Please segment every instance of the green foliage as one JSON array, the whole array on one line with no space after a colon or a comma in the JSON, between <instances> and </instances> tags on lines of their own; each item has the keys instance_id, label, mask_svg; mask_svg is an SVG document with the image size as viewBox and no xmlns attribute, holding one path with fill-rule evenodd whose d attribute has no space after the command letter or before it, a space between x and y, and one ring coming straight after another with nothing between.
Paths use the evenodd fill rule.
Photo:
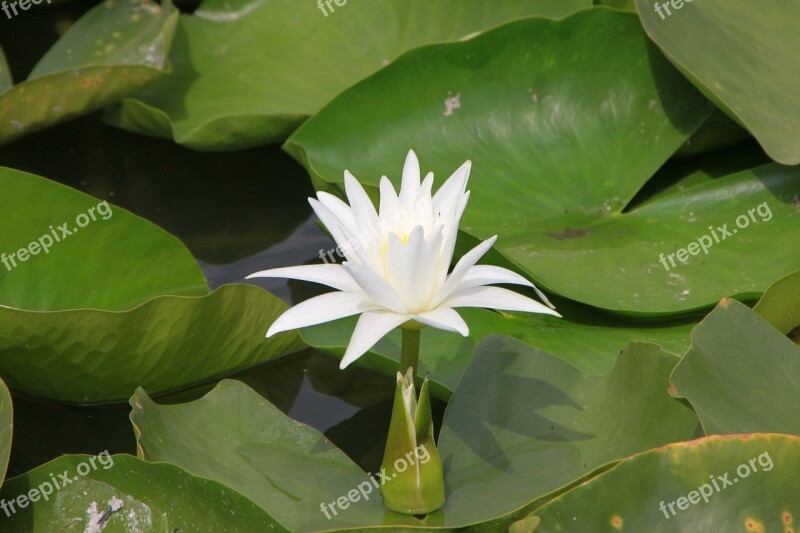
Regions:
<instances>
[{"instance_id":1,"label":"green foliage","mask_svg":"<svg viewBox=\"0 0 800 533\"><path fill-rule=\"evenodd\" d=\"M800 68L800 58L796 52L800 47L800 38L793 22L800 18L800 4L792 0L773 0L757 3L746 0L707 0L684 4L680 10L672 10L672 15L658 15L651 0L635 0L643 26L653 40L690 80L723 110L742 124L756 137L770 156L778 162L789 165L800 164L800 79L796 74Z\"/></svg>"},{"instance_id":2,"label":"green foliage","mask_svg":"<svg viewBox=\"0 0 800 533\"><path fill-rule=\"evenodd\" d=\"M789 0L695 0L662 19L652 2L641 0L213 0L203 1L107 0L99 4L53 1L0 19L0 194L0 483L0 502L17 510L0 509L0 532L408 532L788 531L796 528L800 423L800 253L800 126L798 4ZM398 187L398 171L410 147L441 184L449 171L470 159L469 197L455 256L496 234L498 242L480 262L511 268L549 293L563 318L460 307L469 335L426 327L421 333L417 441L437 441L446 502L423 517L387 511L380 485L425 475L387 467L412 448L408 435L386 439L400 351L400 331L389 333L352 367L339 371L357 316L264 338L269 326L288 308L320 290L310 283L260 280L261 287L240 283L250 272L337 257L334 243L317 228L306 198L316 190L344 196L343 170L351 170L375 201L383 173ZM18 503L61 472L78 476L47 499ZM732 482L703 501L699 495L728 472ZM85 469L105 447L114 466Z\"/></svg>"},{"instance_id":3,"label":"green foliage","mask_svg":"<svg viewBox=\"0 0 800 533\"><path fill-rule=\"evenodd\" d=\"M128 1L106 0L88 13L66 33L35 67L26 81L11 87L11 75L0 54L0 145L21 136L103 107L137 91L150 82L163 76L168 70L167 57L178 20L178 14L170 0L165 0L162 7L149 1Z\"/></svg>"},{"instance_id":4,"label":"green foliage","mask_svg":"<svg viewBox=\"0 0 800 533\"><path fill-rule=\"evenodd\" d=\"M563 16L591 4L590 0L493 0L490 4L480 0L380 0L354 0L320 10L314 2L245 0L232 4L225 0L207 0L190 16L181 17L180 34L170 57L174 74L127 100L109 114L109 123L157 137L169 138L195 149L208 151L233 150L284 140L294 129L341 91L387 64L409 49L435 42L454 41L499 24L527 16Z\"/></svg>"}]
</instances>

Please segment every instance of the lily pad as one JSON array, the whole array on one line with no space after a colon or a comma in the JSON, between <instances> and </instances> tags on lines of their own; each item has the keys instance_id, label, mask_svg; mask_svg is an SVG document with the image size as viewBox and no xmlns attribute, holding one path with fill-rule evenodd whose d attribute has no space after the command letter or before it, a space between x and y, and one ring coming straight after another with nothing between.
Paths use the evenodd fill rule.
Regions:
<instances>
[{"instance_id":1,"label":"lily pad","mask_svg":"<svg viewBox=\"0 0 800 533\"><path fill-rule=\"evenodd\" d=\"M133 1L106 0L91 10L74 25L36 65L27 80L14 86L10 86L10 75L5 65L0 65L0 97L0 144L7 143L21 136L105 106L139 90L148 83L164 75L168 70L167 56L178 19L178 12L169 0L165 0L161 7L149 0Z\"/></svg>"},{"instance_id":2,"label":"lily pad","mask_svg":"<svg viewBox=\"0 0 800 533\"><path fill-rule=\"evenodd\" d=\"M0 167L0 220L5 228L0 237L0 306L36 311L52 311L83 308L113 310L126 309L159 295L170 294L198 296L209 293L204 277L197 263L182 243L158 227L124 210L52 181L16 170Z\"/></svg>"},{"instance_id":3,"label":"lily pad","mask_svg":"<svg viewBox=\"0 0 800 533\"><path fill-rule=\"evenodd\" d=\"M407 50L429 43L456 40L514 19L530 16L560 17L591 4L591 0L496 0L489 4L480 0L386 0L379 2L356 0L325 4L287 0L207 0L191 15L181 16L179 33L170 57L174 73L117 106L107 118L111 124L157 137L170 138L193 149L214 151L240 149L284 140L295 128L342 90L386 65Z\"/></svg>"},{"instance_id":4,"label":"lily pad","mask_svg":"<svg viewBox=\"0 0 800 533\"><path fill-rule=\"evenodd\" d=\"M462 524L487 520L487 499L491 497L491 512L518 516L534 502L604 465L637 452L690 437L697 424L697 418L691 410L667 395L668 377L678 358L649 343L632 343L621 353L612 375L599 377L583 374L557 358L508 338L496 336L483 341L447 409L438 444L445 467L449 501L444 510L447 524Z\"/></svg>"},{"instance_id":5,"label":"lily pad","mask_svg":"<svg viewBox=\"0 0 800 533\"><path fill-rule=\"evenodd\" d=\"M675 369L671 379L675 396L685 397L695 409L707 434L728 434L770 432L800 435L800 384L797 378L800 373L800 348L778 331L763 318L743 304L726 298L692 331L692 346Z\"/></svg>"},{"instance_id":6,"label":"lily pad","mask_svg":"<svg viewBox=\"0 0 800 533\"><path fill-rule=\"evenodd\" d=\"M792 0L776 0L767 5L744 0L706 0L694 2L678 2L661 8L659 14L651 0L636 0L642 24L650 36L682 71L707 95L732 117L744 125L759 141L772 158L783 164L795 165L800 163L800 79L796 74L800 69L800 40L795 23L800 17L800 4Z\"/></svg>"},{"instance_id":7,"label":"lily pad","mask_svg":"<svg viewBox=\"0 0 800 533\"><path fill-rule=\"evenodd\" d=\"M173 463L200 477L215 480L237 491L259 505L285 527L295 533L382 523L385 511L377 491L367 495L368 499L354 504L352 509L341 510L334 521L328 520L320 508L321 503L335 500L368 479L367 474L316 430L290 419L276 407L238 381L222 380L209 394L194 402L175 405L156 405L142 389L138 389L130 401L132 407L131 420L137 435L139 456L149 461Z\"/></svg>"},{"instance_id":8,"label":"lily pad","mask_svg":"<svg viewBox=\"0 0 800 533\"><path fill-rule=\"evenodd\" d=\"M568 492L531 515L538 527L517 530L540 533L558 532L593 533L600 531L627 531L661 533L685 531L743 531L750 532L793 531L800 513L800 507L795 496L800 492L800 480L796 474L796 466L800 461L800 439L794 436L766 434L727 437L713 436L690 442L672 444L640 454L621 462L610 470Z\"/></svg>"},{"instance_id":9,"label":"lily pad","mask_svg":"<svg viewBox=\"0 0 800 533\"><path fill-rule=\"evenodd\" d=\"M233 533L282 532L288 531L246 498L215 481L195 477L172 465L146 463L130 455L99 456L75 455L62 456L27 473L9 480L0 492L5 513L0 513L0 527L6 533L51 533L55 531L113 532L138 532L143 533L174 532L224 531Z\"/></svg>"},{"instance_id":10,"label":"lily pad","mask_svg":"<svg viewBox=\"0 0 800 533\"><path fill-rule=\"evenodd\" d=\"M788 334L800 326L800 270L777 281L766 291L753 310L762 316L779 331L784 334Z\"/></svg>"},{"instance_id":11,"label":"lily pad","mask_svg":"<svg viewBox=\"0 0 800 533\"><path fill-rule=\"evenodd\" d=\"M124 312L84 309L46 313L0 307L0 372L12 389L62 402L89 403L125 399L139 386L147 387L155 394L220 377L261 363L302 348L296 332L290 332L264 340L265 329L288 308L284 302L260 288L243 284L224 285L206 297L160 296Z\"/></svg>"},{"instance_id":12,"label":"lily pad","mask_svg":"<svg viewBox=\"0 0 800 533\"><path fill-rule=\"evenodd\" d=\"M29 394L66 402L86 403L125 399L141 384L158 393L214 378L269 360L301 347L296 332L266 341L263 336L269 324L288 307L283 302L260 288L242 284L225 286L210 294L199 266L180 241L154 225L122 209L46 179L0 167L0 220L6 229L0 236L0 372L12 388Z\"/></svg>"},{"instance_id":13,"label":"lily pad","mask_svg":"<svg viewBox=\"0 0 800 533\"><path fill-rule=\"evenodd\" d=\"M436 172L440 182L466 159L472 159L471 200L462 220L462 230L480 240L499 234L496 248L535 282L555 293L600 308L630 315L671 315L702 309L726 296L757 297L775 279L800 268L800 255L793 253L800 234L792 199L800 193L800 169L770 165L738 173L629 211L625 209L637 192L704 121L713 108L648 40L634 14L598 7L558 21L532 19L511 23L467 41L417 49L337 97L294 134L283 147L306 166L317 189L342 191L343 169L348 168L375 193L381 174L393 171L395 184L407 149L416 149L424 169ZM682 262L670 266L668 257L724 224L732 236L723 242L721 236L707 255L695 244ZM763 203L773 218L747 214ZM735 222L742 215L747 229L737 229Z\"/></svg>"},{"instance_id":14,"label":"lily pad","mask_svg":"<svg viewBox=\"0 0 800 533\"><path fill-rule=\"evenodd\" d=\"M506 523L537 499L606 464L636 452L690 437L698 421L692 410L666 394L668 375L678 358L651 344L633 344L624 351L610 378L585 375L559 359L508 338L495 336L481 344L445 415L438 448L444 461L448 498L444 508L421 519L385 511L374 487L367 500L362 496L334 514L320 505L339 499L370 484L367 475L314 430L292 420L241 383L225 380L201 400L183 405L156 405L141 389L131 398L132 418L142 458L173 463L193 474L218 481L251 498L289 529L296 532L356 528L425 527L429 529L458 528L481 523Z\"/></svg>"},{"instance_id":15,"label":"lily pad","mask_svg":"<svg viewBox=\"0 0 800 533\"><path fill-rule=\"evenodd\" d=\"M0 487L2 487L9 461L10 456L13 432L13 410L12 399L8 390L2 379L0 379Z\"/></svg>"},{"instance_id":16,"label":"lily pad","mask_svg":"<svg viewBox=\"0 0 800 533\"><path fill-rule=\"evenodd\" d=\"M470 308L458 309L470 328L470 336L466 338L454 333L427 327L422 333L419 375L430 377L431 393L437 397L446 400L452 396L477 346L485 337L496 333L510 336L526 344L559 357L578 369L589 374L608 374L613 368L620 352L630 341L647 341L659 344L664 349L676 354L683 354L689 346L689 335L695 322L691 320L657 324L641 324L603 315L587 307L565 301L556 300L558 310L565 318L517 313L500 313L484 309ZM317 349L338 358L343 356L355 326L356 318L347 318L303 329L299 332L304 342ZM392 331L356 362L361 365L393 377L397 370L400 356L401 336L399 331Z\"/></svg>"}]
</instances>

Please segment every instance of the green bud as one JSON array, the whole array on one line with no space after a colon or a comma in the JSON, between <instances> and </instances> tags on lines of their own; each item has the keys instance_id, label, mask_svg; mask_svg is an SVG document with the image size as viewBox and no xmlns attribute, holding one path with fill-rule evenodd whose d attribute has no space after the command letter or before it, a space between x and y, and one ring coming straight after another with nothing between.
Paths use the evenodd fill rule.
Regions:
<instances>
[{"instance_id":1,"label":"green bud","mask_svg":"<svg viewBox=\"0 0 800 533\"><path fill-rule=\"evenodd\" d=\"M404 377L399 371L388 438L382 466L384 473L390 480L381 487L385 506L392 511L412 515L420 515L433 512L445 504L445 495L442 463L435 442L427 377L417 400L413 377L413 368L409 368Z\"/></svg>"}]
</instances>

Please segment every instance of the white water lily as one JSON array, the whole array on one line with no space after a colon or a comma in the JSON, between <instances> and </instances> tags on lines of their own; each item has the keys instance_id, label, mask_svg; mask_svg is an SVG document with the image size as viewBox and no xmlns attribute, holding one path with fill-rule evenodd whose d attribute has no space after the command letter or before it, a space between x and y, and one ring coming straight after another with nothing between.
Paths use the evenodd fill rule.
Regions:
<instances>
[{"instance_id":1,"label":"white water lily","mask_svg":"<svg viewBox=\"0 0 800 533\"><path fill-rule=\"evenodd\" d=\"M475 264L493 245L497 236L487 239L463 256L449 274L460 220L471 194L466 189L471 164L468 160L432 195L433 174L429 173L421 183L419 163L414 152L409 150L403 170L401 188L398 195L386 175L381 179L379 212L375 208L361 185L349 171L344 172L345 190L350 205L329 193L319 192L316 199L310 198L311 206L333 237L346 259L341 265L331 264L308 265L273 269L255 273L247 277L282 277L320 283L339 290L309 299L289 309L274 322L267 333L268 337L283 331L314 325L358 314L360 316L340 366L344 368L366 352L386 334L396 327L414 328L426 325L468 336L468 326L454 308L475 307L560 315L549 307L513 291L488 285L499 283L529 286L551 307L545 296L528 280L506 268Z\"/></svg>"}]
</instances>

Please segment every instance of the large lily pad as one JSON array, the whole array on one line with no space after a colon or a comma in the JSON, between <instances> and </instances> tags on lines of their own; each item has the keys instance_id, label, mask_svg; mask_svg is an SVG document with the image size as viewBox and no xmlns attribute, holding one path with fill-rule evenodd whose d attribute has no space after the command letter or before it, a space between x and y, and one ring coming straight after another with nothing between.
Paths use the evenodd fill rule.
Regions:
<instances>
[{"instance_id":1,"label":"large lily pad","mask_svg":"<svg viewBox=\"0 0 800 533\"><path fill-rule=\"evenodd\" d=\"M0 345L0 371L12 389L61 401L87 403L128 398L140 384L157 393L235 372L297 349L301 345L295 332L265 341L263 336L266 327L288 307L283 302L260 288L247 285L226 285L210 295L199 266L180 241L150 223L126 211L59 184L26 173L0 168L0 218L6 230L0 234Z\"/></svg>"},{"instance_id":2,"label":"large lily pad","mask_svg":"<svg viewBox=\"0 0 800 533\"><path fill-rule=\"evenodd\" d=\"M166 138L199 150L233 150L284 140L299 124L342 90L386 65L408 49L430 43L454 40L517 18L536 15L559 17L591 4L591 0L498 0L488 3L478 0L386 0L380 2L357 0L328 5L323 11L317 3L291 0L207 0L190 16L181 17L180 30L170 57L174 73L120 104L108 117L109 122L124 128Z\"/></svg>"},{"instance_id":3,"label":"large lily pad","mask_svg":"<svg viewBox=\"0 0 800 533\"><path fill-rule=\"evenodd\" d=\"M533 502L608 463L640 451L690 437L697 424L697 418L689 408L669 398L667 392L668 376L678 358L649 343L632 343L622 352L612 375L599 377L583 374L557 358L508 338L495 336L482 343L448 407L439 440L442 459L445 463L449 498L445 513L447 523L458 524L489 519L484 501L492 495L492 512L514 513L517 517Z\"/></svg>"},{"instance_id":4,"label":"large lily pad","mask_svg":"<svg viewBox=\"0 0 800 533\"><path fill-rule=\"evenodd\" d=\"M707 434L721 434L770 432L800 435L800 381L800 348L778 331L763 318L743 304L726 298L692 331L692 347L677 366L671 378L675 395L687 398L696 411Z\"/></svg>"},{"instance_id":5,"label":"large lily pad","mask_svg":"<svg viewBox=\"0 0 800 533\"><path fill-rule=\"evenodd\" d=\"M795 23L800 17L800 4L792 0L772 0L767 3L758 3L747 0L706 0L689 3L678 2L680 9L662 7L659 14L651 0L636 0L642 23L650 36L682 71L686 73L701 90L712 98L727 112L746 126L776 161L786 164L800 164L800 78L796 75L800 68L800 40Z\"/></svg>"},{"instance_id":6,"label":"large lily pad","mask_svg":"<svg viewBox=\"0 0 800 533\"><path fill-rule=\"evenodd\" d=\"M344 497L362 483L369 485L368 476L314 430L293 421L241 383L225 380L201 400L187 404L158 406L141 389L131 398L133 423L137 433L140 453L147 460L171 462L198 476L216 480L251 498L289 529L296 532L368 527L416 526L431 529L464 527L476 523L506 523L537 499L606 464L636 452L690 437L698 422L692 410L667 395L668 376L677 358L650 344L634 344L624 351L611 377L585 375L559 359L508 338L496 336L482 343L448 408L441 432L439 447L445 465L448 499L444 508L421 519L386 512L374 489L369 499L348 503L348 508L326 518L319 505Z\"/></svg>"},{"instance_id":7,"label":"large lily pad","mask_svg":"<svg viewBox=\"0 0 800 533\"><path fill-rule=\"evenodd\" d=\"M51 533L57 531L112 532L136 532L140 533L222 531L235 533L286 532L278 523L246 498L215 481L195 477L172 465L147 463L128 455L104 456L73 455L63 456L7 482L0 493L6 511L0 514L0 527L6 533ZM60 486L54 488L53 480ZM62 474L70 481L68 485Z\"/></svg>"},{"instance_id":8,"label":"large lily pad","mask_svg":"<svg viewBox=\"0 0 800 533\"><path fill-rule=\"evenodd\" d=\"M202 273L196 262L180 241L147 221L115 206L46 179L0 166L0 218L4 229L0 235L0 306L37 311L50 311L84 308L115 310L129 308L161 294L204 295L209 292Z\"/></svg>"},{"instance_id":9,"label":"large lily pad","mask_svg":"<svg viewBox=\"0 0 800 533\"><path fill-rule=\"evenodd\" d=\"M561 532L589 533L623 531L666 533L689 531L752 532L793 531L800 513L796 496L800 491L796 467L800 462L800 439L794 436L766 434L727 437L713 436L690 442L672 444L640 454L622 462L607 472L577 487L535 512L529 521L530 527L515 530L538 533Z\"/></svg>"},{"instance_id":10,"label":"large lily pad","mask_svg":"<svg viewBox=\"0 0 800 533\"><path fill-rule=\"evenodd\" d=\"M620 351L631 341L647 341L660 344L662 348L676 354L683 354L689 346L689 335L695 321L685 321L657 324L639 324L603 315L587 307L564 301L558 301L557 308L564 318L518 313L498 313L490 310L467 308L458 310L470 327L470 336L465 338L457 334L427 327L422 333L419 375L430 377L431 391L435 396L447 400L453 394L479 342L491 334L504 334L561 358L580 370L589 374L606 374L613 369ZM355 326L356 318L347 318L302 329L301 337L310 346L341 359ZM392 376L396 373L400 359L401 336L399 331L393 331L376 344L370 351L358 360L358 364Z\"/></svg>"},{"instance_id":11,"label":"large lily pad","mask_svg":"<svg viewBox=\"0 0 800 533\"><path fill-rule=\"evenodd\" d=\"M156 405L141 388L131 399L131 419L138 438L139 457L149 461L173 463L198 476L215 480L243 494L269 512L283 526L296 533L381 523L385 512L378 493L341 513L332 523L320 509L320 503L335 500L368 479L367 474L316 430L294 421L239 381L223 380L206 396L194 402L176 405Z\"/></svg>"},{"instance_id":12,"label":"large lily pad","mask_svg":"<svg viewBox=\"0 0 800 533\"><path fill-rule=\"evenodd\" d=\"M800 211L791 201L800 191L800 168L766 166L735 174L629 211L625 209L640 188L709 115L710 105L647 39L635 15L596 7L559 21L532 19L509 24L465 42L440 45L414 51L342 94L306 123L286 143L285 148L307 167L317 188L340 190L345 167L376 191L380 175L391 172L397 186L402 160L409 147L417 150L424 169L435 171L441 180L467 159L472 159L471 199L462 222L462 230L480 239L500 234L496 247L521 270L550 291L601 308L627 314L666 315L701 309L728 295L758 296L773 280L800 268L800 255L793 252L800 233L795 217ZM661 261L723 224L733 235L705 255L695 243L686 263L663 266ZM769 222L748 212L764 202L773 215ZM737 230L735 222L742 214L749 228Z\"/></svg>"},{"instance_id":13,"label":"large lily pad","mask_svg":"<svg viewBox=\"0 0 800 533\"><path fill-rule=\"evenodd\" d=\"M139 90L148 83L164 75L168 69L167 56L178 19L178 13L169 0L164 0L162 7L148 0L134 1L107 0L91 10L74 25L41 60L32 71L27 81L10 87L10 76L5 65L0 65L0 98L0 144L109 104Z\"/></svg>"},{"instance_id":14,"label":"large lily pad","mask_svg":"<svg viewBox=\"0 0 800 533\"><path fill-rule=\"evenodd\" d=\"M0 307L0 371L12 389L64 402L87 403L125 399L139 386L148 387L153 393L164 392L226 375L297 350L302 346L296 333L290 332L264 340L264 330L288 307L282 301L260 288L243 284L224 285L206 297L160 296L125 312L88 309L46 313L17 310Z\"/></svg>"}]
</instances>

